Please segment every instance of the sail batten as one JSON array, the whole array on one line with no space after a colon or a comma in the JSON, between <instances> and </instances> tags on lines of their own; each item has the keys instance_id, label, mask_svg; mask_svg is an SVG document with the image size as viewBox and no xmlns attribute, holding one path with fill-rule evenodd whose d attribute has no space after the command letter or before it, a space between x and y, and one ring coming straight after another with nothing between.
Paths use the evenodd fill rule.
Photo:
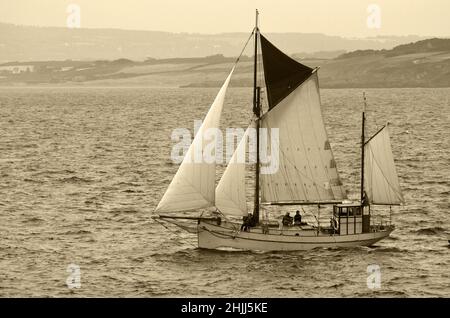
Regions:
<instances>
[{"instance_id":1,"label":"sail batten","mask_svg":"<svg viewBox=\"0 0 450 318\"><path fill-rule=\"evenodd\" d=\"M369 203L377 205L399 205L405 202L400 188L391 147L388 127L386 125L376 133L365 145L365 154L364 166L365 172L364 187L369 200Z\"/></svg>"},{"instance_id":2,"label":"sail batten","mask_svg":"<svg viewBox=\"0 0 450 318\"><path fill-rule=\"evenodd\" d=\"M205 137L205 132L209 129L219 128L220 120L225 96L234 68L231 71L216 97L186 154L177 172L156 209L156 212L173 212L188 211L196 209L208 208L214 206L215 200L215 188L216 166L215 162L207 162L203 156L203 150L209 142ZM214 144L218 141L214 139Z\"/></svg>"}]
</instances>

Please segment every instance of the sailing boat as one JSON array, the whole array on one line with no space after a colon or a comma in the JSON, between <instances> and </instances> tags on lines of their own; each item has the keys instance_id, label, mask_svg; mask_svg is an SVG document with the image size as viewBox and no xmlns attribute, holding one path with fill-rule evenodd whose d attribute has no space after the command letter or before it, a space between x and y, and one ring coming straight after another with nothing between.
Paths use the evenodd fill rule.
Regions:
<instances>
[{"instance_id":1,"label":"sailing boat","mask_svg":"<svg viewBox=\"0 0 450 318\"><path fill-rule=\"evenodd\" d=\"M320 247L340 247L369 246L386 237L395 229L392 222L376 224L372 221L371 207L375 205L400 205L403 200L394 163L387 124L366 141L365 136L365 110L362 113L361 162L361 183L360 200L355 203L347 200L347 195L340 178L322 117L317 68L313 69L294 60L275 47L258 29L258 12L256 12L256 25L249 39L254 37L253 120L237 147L216 188L216 163L194 160L199 151L207 145L203 134L210 128L218 128L227 88L235 68L231 70L208 112L177 172L157 207L155 219L173 223L198 235L198 247L209 249L231 248L248 250L271 251L305 250ZM317 206L317 224L302 222L295 224L284 224L272 220L263 212L281 206L300 206L304 205ZM256 134L256 152L253 215L248 214L246 191L246 163L236 159L245 154L252 129ZM277 148L278 170L263 174L264 164L261 160L261 153L269 153ZM268 108L265 112L261 104L262 86L258 84L258 49L260 45ZM277 128L278 136L277 143L267 145L262 142L261 130L270 131ZM333 206L329 226L320 225L320 210L327 205ZM247 218L246 226L242 226L242 217ZM195 212L194 216L184 214L180 212ZM196 221L193 225L188 221Z\"/></svg>"}]
</instances>

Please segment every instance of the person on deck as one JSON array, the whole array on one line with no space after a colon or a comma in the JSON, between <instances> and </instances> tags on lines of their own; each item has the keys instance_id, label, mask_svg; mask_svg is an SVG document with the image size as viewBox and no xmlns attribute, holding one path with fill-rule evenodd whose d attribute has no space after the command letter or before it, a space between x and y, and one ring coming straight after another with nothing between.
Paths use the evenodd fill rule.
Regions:
<instances>
[{"instance_id":1,"label":"person on deck","mask_svg":"<svg viewBox=\"0 0 450 318\"><path fill-rule=\"evenodd\" d=\"M362 206L368 206L369 204L369 200L365 191L363 193Z\"/></svg>"},{"instance_id":2,"label":"person on deck","mask_svg":"<svg viewBox=\"0 0 450 318\"><path fill-rule=\"evenodd\" d=\"M243 224L241 226L241 231L245 231L245 232L249 231L250 226L252 226L253 220L253 215L252 213L248 213L248 215L243 217Z\"/></svg>"},{"instance_id":3,"label":"person on deck","mask_svg":"<svg viewBox=\"0 0 450 318\"><path fill-rule=\"evenodd\" d=\"M294 225L301 225L301 221L302 217L299 211L300 210L297 210L295 215L294 218Z\"/></svg>"},{"instance_id":4,"label":"person on deck","mask_svg":"<svg viewBox=\"0 0 450 318\"><path fill-rule=\"evenodd\" d=\"M247 225L248 214L247 216L243 216L242 218L243 222L240 229L242 231L246 231Z\"/></svg>"},{"instance_id":5,"label":"person on deck","mask_svg":"<svg viewBox=\"0 0 450 318\"><path fill-rule=\"evenodd\" d=\"M282 222L284 226L291 226L293 221L293 218L291 217L289 212L287 212L285 216L283 218Z\"/></svg>"}]
</instances>

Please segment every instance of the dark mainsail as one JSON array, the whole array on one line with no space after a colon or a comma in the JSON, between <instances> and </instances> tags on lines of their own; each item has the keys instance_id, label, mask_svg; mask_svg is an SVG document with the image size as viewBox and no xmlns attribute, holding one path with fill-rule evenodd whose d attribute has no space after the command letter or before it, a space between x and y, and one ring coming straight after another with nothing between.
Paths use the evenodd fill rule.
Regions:
<instances>
[{"instance_id":1,"label":"dark mainsail","mask_svg":"<svg viewBox=\"0 0 450 318\"><path fill-rule=\"evenodd\" d=\"M269 109L271 109L304 82L312 74L313 69L302 64L296 61L278 49L261 34L260 33L261 48L263 59L264 73L266 84L269 105Z\"/></svg>"}]
</instances>

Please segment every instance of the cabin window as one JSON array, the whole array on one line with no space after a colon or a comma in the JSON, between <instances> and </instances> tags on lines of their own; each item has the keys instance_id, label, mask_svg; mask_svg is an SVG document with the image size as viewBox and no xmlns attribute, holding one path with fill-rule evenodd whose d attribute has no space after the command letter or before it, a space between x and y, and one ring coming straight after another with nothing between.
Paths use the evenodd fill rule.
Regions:
<instances>
[{"instance_id":1,"label":"cabin window","mask_svg":"<svg viewBox=\"0 0 450 318\"><path fill-rule=\"evenodd\" d=\"M347 208L344 208L340 207L339 210L339 215L343 216L347 216L348 211Z\"/></svg>"}]
</instances>

